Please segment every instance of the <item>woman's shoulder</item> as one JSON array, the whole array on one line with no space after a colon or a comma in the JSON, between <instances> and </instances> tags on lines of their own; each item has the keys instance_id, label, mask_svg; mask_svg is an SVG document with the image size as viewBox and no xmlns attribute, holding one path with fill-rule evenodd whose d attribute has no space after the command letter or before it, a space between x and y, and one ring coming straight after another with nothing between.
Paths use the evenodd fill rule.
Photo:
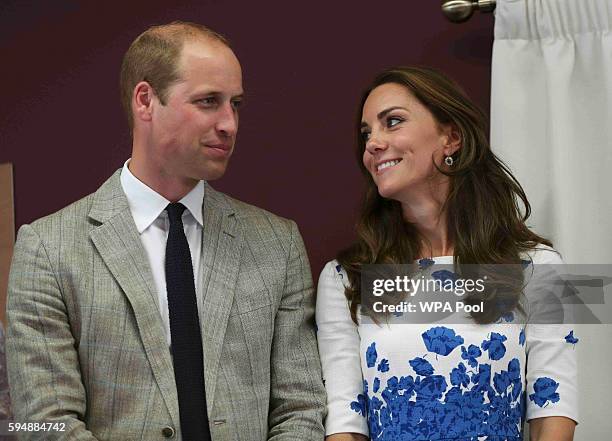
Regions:
<instances>
[{"instance_id":1,"label":"woman's shoulder","mask_svg":"<svg viewBox=\"0 0 612 441\"><path fill-rule=\"evenodd\" d=\"M527 265L531 263L535 265L548 264L562 264L563 262L561 254L553 248L547 245L542 244L538 244L533 248L522 253L521 252L521 257Z\"/></svg>"},{"instance_id":2,"label":"woman's shoulder","mask_svg":"<svg viewBox=\"0 0 612 441\"><path fill-rule=\"evenodd\" d=\"M321 271L321 273L319 276L319 285L323 282L330 282L335 285L347 287L348 285L348 275L340 263L336 259L328 261Z\"/></svg>"},{"instance_id":3,"label":"woman's shoulder","mask_svg":"<svg viewBox=\"0 0 612 441\"><path fill-rule=\"evenodd\" d=\"M348 283L348 275L344 269L335 258L325 264L321 272L319 279L319 284L322 280L327 281L332 281L336 284L342 285L346 287Z\"/></svg>"}]
</instances>

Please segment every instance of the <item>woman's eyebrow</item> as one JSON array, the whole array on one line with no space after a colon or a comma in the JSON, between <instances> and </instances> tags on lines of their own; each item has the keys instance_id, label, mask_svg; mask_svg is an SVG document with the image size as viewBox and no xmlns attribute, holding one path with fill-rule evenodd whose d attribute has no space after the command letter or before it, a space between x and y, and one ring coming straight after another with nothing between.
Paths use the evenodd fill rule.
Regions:
<instances>
[{"instance_id":1,"label":"woman's eyebrow","mask_svg":"<svg viewBox=\"0 0 612 441\"><path fill-rule=\"evenodd\" d=\"M377 114L377 119L381 120L382 119L389 113L393 111L398 109L403 110L408 112L410 111L406 108L401 106L393 106L383 110ZM363 128L367 127L369 125L364 121L362 121L360 127Z\"/></svg>"},{"instance_id":2,"label":"woman's eyebrow","mask_svg":"<svg viewBox=\"0 0 612 441\"><path fill-rule=\"evenodd\" d=\"M377 117L379 120L384 118L387 114L394 110L400 109L403 110L407 111L409 110L405 108L400 106L393 106L383 110L377 114Z\"/></svg>"}]
</instances>

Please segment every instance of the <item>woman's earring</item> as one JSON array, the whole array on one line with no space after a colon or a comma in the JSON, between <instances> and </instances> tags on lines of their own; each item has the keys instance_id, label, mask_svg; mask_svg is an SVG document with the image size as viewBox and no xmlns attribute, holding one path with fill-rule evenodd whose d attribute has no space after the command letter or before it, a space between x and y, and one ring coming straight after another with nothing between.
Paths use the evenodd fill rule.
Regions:
<instances>
[{"instance_id":1,"label":"woman's earring","mask_svg":"<svg viewBox=\"0 0 612 441\"><path fill-rule=\"evenodd\" d=\"M445 164L450 167L451 166L453 165L454 161L452 157L450 156L446 156L444 160Z\"/></svg>"}]
</instances>

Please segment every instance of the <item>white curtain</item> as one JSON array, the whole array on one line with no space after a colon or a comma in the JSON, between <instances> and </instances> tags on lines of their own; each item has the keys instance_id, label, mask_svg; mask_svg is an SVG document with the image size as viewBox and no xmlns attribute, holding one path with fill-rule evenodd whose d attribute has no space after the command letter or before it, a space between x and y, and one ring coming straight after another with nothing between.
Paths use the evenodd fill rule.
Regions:
<instances>
[{"instance_id":1,"label":"white curtain","mask_svg":"<svg viewBox=\"0 0 612 441\"><path fill-rule=\"evenodd\" d=\"M551 239L567 263L612 263L612 35L610 31L612 19L612 0L497 0L492 72L491 115L491 142L493 149L509 166L524 188L532 206L532 216L528 223L538 233ZM612 327L603 325L576 325L575 334L581 339L578 344L580 397L579 401L580 423L576 431L575 441L602 441L612 439L612 422L608 402L612 394Z\"/></svg>"},{"instance_id":2,"label":"white curtain","mask_svg":"<svg viewBox=\"0 0 612 441\"><path fill-rule=\"evenodd\" d=\"M612 0L497 0L492 72L491 141L494 150L509 165L524 188L532 205L533 213L529 223L540 234L550 238L567 263L612 263L612 36L610 32L612 19Z\"/></svg>"}]
</instances>

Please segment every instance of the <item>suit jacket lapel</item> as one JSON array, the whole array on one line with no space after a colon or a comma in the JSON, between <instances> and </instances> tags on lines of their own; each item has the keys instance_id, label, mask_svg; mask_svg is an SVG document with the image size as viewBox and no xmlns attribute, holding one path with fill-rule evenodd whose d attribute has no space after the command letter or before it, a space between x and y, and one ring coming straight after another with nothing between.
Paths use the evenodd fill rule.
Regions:
<instances>
[{"instance_id":1,"label":"suit jacket lapel","mask_svg":"<svg viewBox=\"0 0 612 441\"><path fill-rule=\"evenodd\" d=\"M207 185L205 192L203 207L203 223L201 271L203 275L203 297L201 330L202 330L206 391L209 414L212 409L221 353L229 316L233 301L239 267L242 237L233 207L228 198Z\"/></svg>"},{"instance_id":2,"label":"suit jacket lapel","mask_svg":"<svg viewBox=\"0 0 612 441\"><path fill-rule=\"evenodd\" d=\"M172 362L158 307L156 290L146 254L135 225L125 196L120 183L120 171L118 171L96 192L89 216L102 224L91 231L90 237L105 263L126 295L133 309L140 335L151 367L173 422L178 426L179 420L178 399L176 389Z\"/></svg>"}]
</instances>

